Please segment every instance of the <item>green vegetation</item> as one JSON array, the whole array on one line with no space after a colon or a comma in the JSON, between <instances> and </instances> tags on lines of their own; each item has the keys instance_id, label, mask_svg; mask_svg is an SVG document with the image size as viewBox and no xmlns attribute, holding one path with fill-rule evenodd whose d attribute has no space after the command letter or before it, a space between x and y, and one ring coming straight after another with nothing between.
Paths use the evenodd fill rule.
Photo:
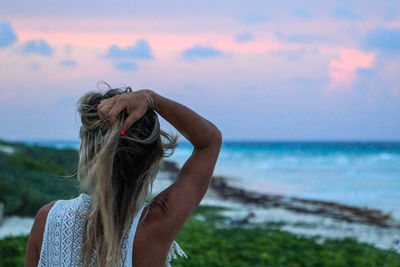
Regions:
<instances>
[{"instance_id":1,"label":"green vegetation","mask_svg":"<svg viewBox=\"0 0 400 267\"><path fill-rule=\"evenodd\" d=\"M250 266L324 266L335 267L344 266L361 267L368 266L391 267L400 266L400 254L390 251L381 250L367 244L359 243L355 239L327 240L323 243L318 242L316 237L310 238L301 237L279 230L279 226L269 225L256 228L222 227L225 218L217 213L223 208L200 206L185 225L176 240L188 256L188 260L184 258L173 259L171 266L241 266L245 267ZM25 255L27 237L17 237L0 240L0 267L11 266L23 266Z\"/></svg>"},{"instance_id":2,"label":"green vegetation","mask_svg":"<svg viewBox=\"0 0 400 267\"><path fill-rule=\"evenodd\" d=\"M187 223L177 237L177 241L188 256L188 260L180 257L173 261L173 266L244 266L330 266L364 266L400 266L400 254L393 251L381 250L365 243L360 243L353 239L348 238L340 240L327 239L322 243L318 241L318 237L307 238L279 230L280 224L267 224L262 227L253 228L233 227L224 227L222 222L226 219L218 215L218 208L201 206ZM198 217L207 219L199 221Z\"/></svg>"},{"instance_id":3,"label":"green vegetation","mask_svg":"<svg viewBox=\"0 0 400 267\"><path fill-rule=\"evenodd\" d=\"M11 267L24 266L25 260L25 255L28 237L26 236L20 236L16 237L8 237L0 240L0 267Z\"/></svg>"},{"instance_id":4,"label":"green vegetation","mask_svg":"<svg viewBox=\"0 0 400 267\"><path fill-rule=\"evenodd\" d=\"M309 238L302 237L280 230L283 223L271 223L255 228L246 228L238 226L227 227L224 221L229 220L220 214L223 207L205 206L199 206L193 216L189 219L176 239L189 258L180 258L172 260L172 266L293 266L393 266L400 266L400 254L393 251L381 250L364 243L360 243L353 239L333 240L328 239L321 243L317 237ZM10 145L16 149L15 154L0 153L0 202L4 202L7 214L13 214L34 216L39 208L50 201L57 199L68 199L77 196L78 192L76 177L69 178L61 177L72 174L77 165L77 154L75 150L69 149L60 150L56 149L39 147L30 147L20 144L11 144L0 141L0 145ZM11 266L24 266L27 236L6 238L0 240L0 267Z\"/></svg>"},{"instance_id":5,"label":"green vegetation","mask_svg":"<svg viewBox=\"0 0 400 267\"><path fill-rule=\"evenodd\" d=\"M44 205L56 199L68 199L77 196L78 192L78 184L75 176L69 177L64 177L72 174L76 168L78 156L76 150L70 149L65 149L61 150L36 146L31 147L16 143L12 143L0 142L0 145L4 145L11 146L15 149L15 153L9 154L0 151L0 202L5 203L5 210L6 214L22 215L27 216L34 216L39 209Z\"/></svg>"}]
</instances>

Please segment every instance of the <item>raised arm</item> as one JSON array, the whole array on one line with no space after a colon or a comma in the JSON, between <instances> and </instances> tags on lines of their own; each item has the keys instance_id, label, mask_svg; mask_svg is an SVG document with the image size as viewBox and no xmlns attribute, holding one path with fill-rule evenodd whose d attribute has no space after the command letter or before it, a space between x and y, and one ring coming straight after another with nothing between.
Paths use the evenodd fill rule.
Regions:
<instances>
[{"instance_id":1,"label":"raised arm","mask_svg":"<svg viewBox=\"0 0 400 267\"><path fill-rule=\"evenodd\" d=\"M155 103L155 111L175 127L194 147L193 151L191 155L184 164L179 173L175 182L154 198L150 206L152 216L159 216L160 228L165 230L159 233L160 238L164 238L168 242L173 240L199 204L209 187L222 142L222 135L218 128L212 123L189 108L181 104L160 95L148 89L147 93L151 96Z\"/></svg>"}]
</instances>

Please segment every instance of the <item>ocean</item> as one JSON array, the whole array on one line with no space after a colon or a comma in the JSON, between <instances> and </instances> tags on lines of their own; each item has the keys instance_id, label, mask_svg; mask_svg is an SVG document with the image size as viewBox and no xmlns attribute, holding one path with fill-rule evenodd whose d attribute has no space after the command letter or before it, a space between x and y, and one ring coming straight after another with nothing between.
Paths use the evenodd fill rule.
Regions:
<instances>
[{"instance_id":1,"label":"ocean","mask_svg":"<svg viewBox=\"0 0 400 267\"><path fill-rule=\"evenodd\" d=\"M400 219L400 142L252 142L224 141L213 175L228 177L233 185L246 189L258 192L286 195L309 199L322 200L363 207L378 209L392 214L395 218ZM190 155L193 148L189 142L180 142L174 154L167 159L175 161L181 167ZM31 141L26 143L62 148L66 147L79 148L79 141Z\"/></svg>"}]
</instances>

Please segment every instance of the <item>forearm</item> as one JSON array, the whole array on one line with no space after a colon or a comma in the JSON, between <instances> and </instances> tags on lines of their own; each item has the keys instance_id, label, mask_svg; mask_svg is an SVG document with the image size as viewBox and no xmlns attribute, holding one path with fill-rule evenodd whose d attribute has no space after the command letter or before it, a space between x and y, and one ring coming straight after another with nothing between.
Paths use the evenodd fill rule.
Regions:
<instances>
[{"instance_id":1,"label":"forearm","mask_svg":"<svg viewBox=\"0 0 400 267\"><path fill-rule=\"evenodd\" d=\"M196 148L203 148L215 144L220 144L222 140L222 135L218 128L212 123L189 108L179 103L162 96L151 90L147 90L154 101L154 110L172 125Z\"/></svg>"}]
</instances>

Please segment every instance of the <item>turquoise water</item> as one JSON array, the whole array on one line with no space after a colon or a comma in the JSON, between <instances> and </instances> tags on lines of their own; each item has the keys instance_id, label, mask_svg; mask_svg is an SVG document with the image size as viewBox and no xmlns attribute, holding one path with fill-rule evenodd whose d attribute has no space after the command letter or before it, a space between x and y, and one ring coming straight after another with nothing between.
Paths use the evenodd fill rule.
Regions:
<instances>
[{"instance_id":1,"label":"turquoise water","mask_svg":"<svg viewBox=\"0 0 400 267\"><path fill-rule=\"evenodd\" d=\"M224 142L213 174L232 178L232 183L237 186L259 192L282 194L305 198L331 201L364 207L375 208L392 213L395 217L400 218L400 142L385 143L341 142ZM190 143L182 142L170 158L182 166L191 153L193 148ZM79 148L79 142L42 141L38 144L61 148L66 147Z\"/></svg>"}]
</instances>

